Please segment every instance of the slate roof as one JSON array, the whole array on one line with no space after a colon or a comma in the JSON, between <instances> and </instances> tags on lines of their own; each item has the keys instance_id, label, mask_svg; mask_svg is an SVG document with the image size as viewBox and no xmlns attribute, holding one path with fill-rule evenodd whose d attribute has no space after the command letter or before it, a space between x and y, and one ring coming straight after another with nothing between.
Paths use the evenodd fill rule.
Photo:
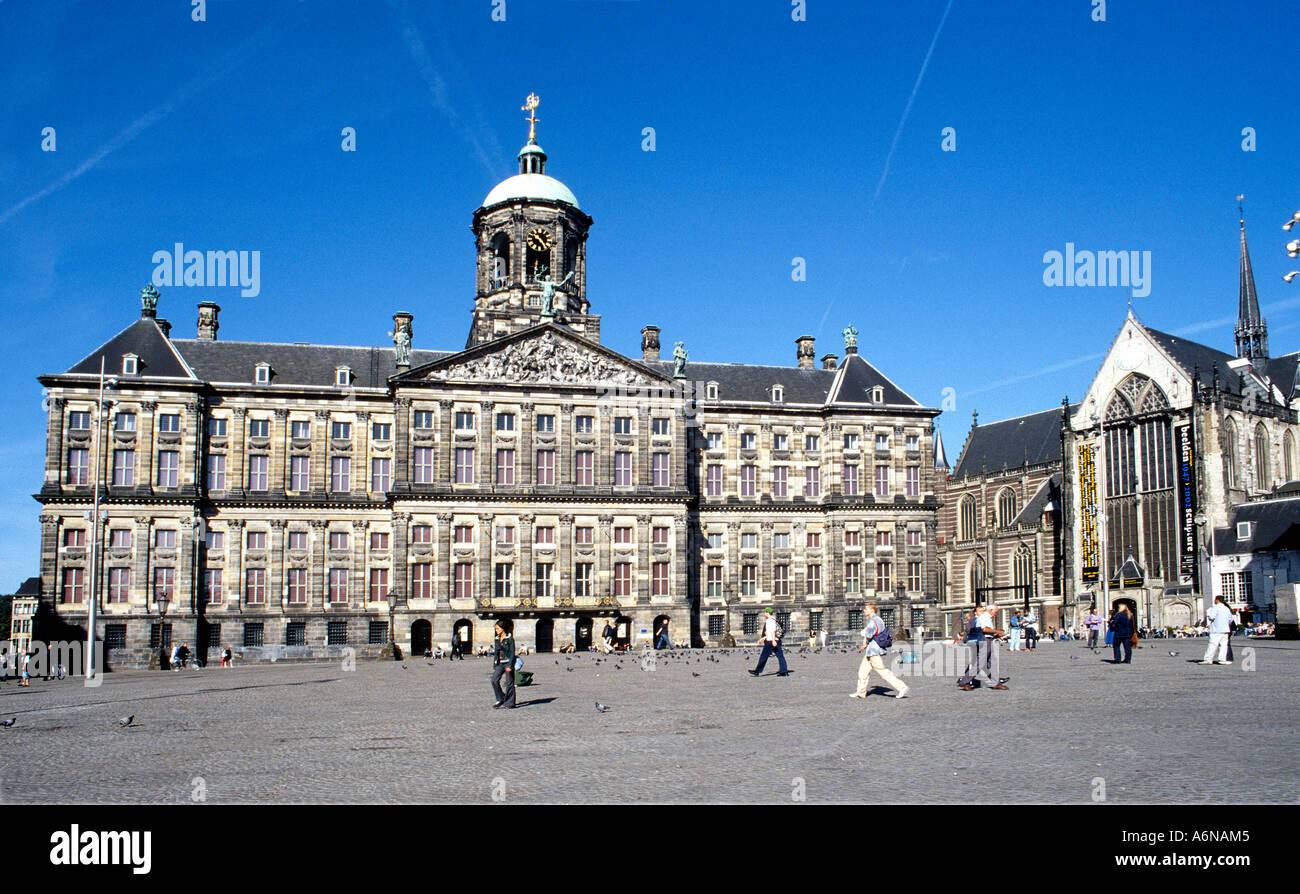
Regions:
<instances>
[{"instance_id":1,"label":"slate roof","mask_svg":"<svg viewBox=\"0 0 1300 894\"><path fill-rule=\"evenodd\" d=\"M1216 555L1300 548L1300 497L1279 498L1241 504L1234 508L1231 527L1215 529L1215 549ZM1251 522L1252 531L1249 540L1238 540L1236 534L1237 522Z\"/></svg>"},{"instance_id":2,"label":"slate roof","mask_svg":"<svg viewBox=\"0 0 1300 894\"><path fill-rule=\"evenodd\" d=\"M975 426L970 433L959 458L953 477L957 479L981 474L986 470L993 472L1030 465L1057 463L1061 462L1061 409L1057 408L992 423ZM1071 414L1078 409L1075 405L1068 408Z\"/></svg>"},{"instance_id":3,"label":"slate roof","mask_svg":"<svg viewBox=\"0 0 1300 894\"><path fill-rule=\"evenodd\" d=\"M1036 493L1026 503L1013 521L1013 525L1028 524L1035 524L1041 519L1049 504L1055 503L1055 508L1061 507L1060 490L1062 477L1060 473L1054 473L1043 481Z\"/></svg>"},{"instance_id":4,"label":"slate roof","mask_svg":"<svg viewBox=\"0 0 1300 894\"><path fill-rule=\"evenodd\" d=\"M153 318L141 317L114 336L107 342L66 371L70 374L99 376L101 356L106 376L121 376L123 355L131 353L139 357L137 368L139 376L175 378L193 380L193 376L178 353L173 348Z\"/></svg>"},{"instance_id":5,"label":"slate roof","mask_svg":"<svg viewBox=\"0 0 1300 894\"><path fill-rule=\"evenodd\" d=\"M1177 336L1144 327L1155 340L1189 375L1196 371L1201 385L1206 388L1212 387L1214 366L1218 366L1220 381L1220 390L1225 393L1239 395L1243 394L1243 374L1229 368L1229 364L1238 360L1237 356ZM1287 397L1291 397L1300 367L1300 352L1255 362L1255 372L1266 377Z\"/></svg>"},{"instance_id":6,"label":"slate roof","mask_svg":"<svg viewBox=\"0 0 1300 894\"><path fill-rule=\"evenodd\" d=\"M201 379L213 382L253 382L257 363L268 362L272 368L272 384L333 387L335 368L346 365L353 371L353 385L358 388L386 388L388 378L396 373L395 349L360 346L333 346L287 343L243 342L176 339L174 343ZM412 368L446 357L455 352L411 349Z\"/></svg>"}]
</instances>

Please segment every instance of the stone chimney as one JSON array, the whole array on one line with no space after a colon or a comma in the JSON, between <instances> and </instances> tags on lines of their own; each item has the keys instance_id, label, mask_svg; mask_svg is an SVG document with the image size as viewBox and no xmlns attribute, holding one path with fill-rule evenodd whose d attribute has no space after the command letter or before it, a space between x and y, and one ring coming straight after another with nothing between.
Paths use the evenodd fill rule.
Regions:
<instances>
[{"instance_id":1,"label":"stone chimney","mask_svg":"<svg viewBox=\"0 0 1300 894\"><path fill-rule=\"evenodd\" d=\"M170 337L171 325L169 321L160 318L156 319L156 323L162 332L163 336L168 338Z\"/></svg>"},{"instance_id":2,"label":"stone chimney","mask_svg":"<svg viewBox=\"0 0 1300 894\"><path fill-rule=\"evenodd\" d=\"M829 353L822 357L822 368L826 370L833 370L837 369L837 355Z\"/></svg>"},{"instance_id":3,"label":"stone chimney","mask_svg":"<svg viewBox=\"0 0 1300 894\"><path fill-rule=\"evenodd\" d=\"M659 327L648 325L642 329L642 359L646 361L658 361L660 357L660 331Z\"/></svg>"},{"instance_id":4,"label":"stone chimney","mask_svg":"<svg viewBox=\"0 0 1300 894\"><path fill-rule=\"evenodd\" d=\"M197 340L208 340L213 341L217 340L217 332L219 328L218 314L221 308L216 302L205 301L198 304L199 314L197 329Z\"/></svg>"},{"instance_id":5,"label":"stone chimney","mask_svg":"<svg viewBox=\"0 0 1300 894\"><path fill-rule=\"evenodd\" d=\"M815 340L813 336L805 335L796 339L797 349L797 366L801 369L811 369L815 367L815 357L814 344Z\"/></svg>"},{"instance_id":6,"label":"stone chimney","mask_svg":"<svg viewBox=\"0 0 1300 894\"><path fill-rule=\"evenodd\" d=\"M395 367L400 371L408 370L411 364L410 351L413 334L413 314L408 312L398 312L393 315L394 327L392 334L395 346Z\"/></svg>"}]
</instances>

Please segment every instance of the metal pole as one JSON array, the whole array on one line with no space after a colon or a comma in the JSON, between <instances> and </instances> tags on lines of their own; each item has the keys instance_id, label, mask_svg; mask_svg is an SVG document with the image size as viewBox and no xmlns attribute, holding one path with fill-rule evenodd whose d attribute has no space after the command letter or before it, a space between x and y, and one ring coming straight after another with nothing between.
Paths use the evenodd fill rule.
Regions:
<instances>
[{"instance_id":1,"label":"metal pole","mask_svg":"<svg viewBox=\"0 0 1300 894\"><path fill-rule=\"evenodd\" d=\"M88 682L94 677L96 671L95 664L95 633L98 592L97 584L99 544L99 477L101 461L100 457L102 437L101 432L104 408L104 369L105 359L101 355L101 364L96 419L94 454L95 468L92 476L93 504L92 535L90 570L90 578L87 589L88 606L85 675Z\"/></svg>"},{"instance_id":2,"label":"metal pole","mask_svg":"<svg viewBox=\"0 0 1300 894\"><path fill-rule=\"evenodd\" d=\"M1098 502L1100 508L1098 522L1100 545L1100 566L1102 589L1102 610L1109 608L1108 539L1107 485L1108 479L1106 461L1106 450L1104 416L1104 410L1098 418L1099 434L1098 448L1100 479L1098 486Z\"/></svg>"}]
</instances>

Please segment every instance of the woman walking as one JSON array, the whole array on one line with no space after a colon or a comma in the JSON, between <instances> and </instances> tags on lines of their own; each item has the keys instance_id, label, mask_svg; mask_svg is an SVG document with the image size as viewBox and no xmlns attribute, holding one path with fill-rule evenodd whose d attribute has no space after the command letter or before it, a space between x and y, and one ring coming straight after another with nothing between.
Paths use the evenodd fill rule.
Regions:
<instances>
[{"instance_id":1,"label":"woman walking","mask_svg":"<svg viewBox=\"0 0 1300 894\"><path fill-rule=\"evenodd\" d=\"M1121 603L1118 609L1109 621L1109 628L1112 634L1112 642L1114 663L1131 663L1132 645L1132 639L1135 633L1135 619L1129 611L1127 604ZM1121 646L1123 647L1124 657L1122 662L1120 658Z\"/></svg>"},{"instance_id":2,"label":"woman walking","mask_svg":"<svg viewBox=\"0 0 1300 894\"><path fill-rule=\"evenodd\" d=\"M516 689L514 681L515 659L515 646L512 634L513 623L509 618L498 619L494 627L494 633L496 638L491 682L495 697L494 708L516 708ZM508 680L508 693L500 686L503 676Z\"/></svg>"}]
</instances>

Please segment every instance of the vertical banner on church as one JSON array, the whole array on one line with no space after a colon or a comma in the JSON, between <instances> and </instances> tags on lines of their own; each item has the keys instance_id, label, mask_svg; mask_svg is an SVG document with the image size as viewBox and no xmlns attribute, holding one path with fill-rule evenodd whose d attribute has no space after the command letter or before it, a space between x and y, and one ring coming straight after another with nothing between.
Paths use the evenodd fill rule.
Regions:
<instances>
[{"instance_id":1,"label":"vertical banner on church","mask_svg":"<svg viewBox=\"0 0 1300 894\"><path fill-rule=\"evenodd\" d=\"M1196 585L1198 568L1198 548L1195 518L1196 510L1195 500L1194 457L1191 425L1182 425L1173 429L1178 452L1178 496L1180 535L1180 575L1191 577L1193 585Z\"/></svg>"},{"instance_id":2,"label":"vertical banner on church","mask_svg":"<svg viewBox=\"0 0 1300 894\"><path fill-rule=\"evenodd\" d=\"M1095 465L1096 446L1082 443L1079 448L1079 482L1080 504L1082 582L1098 582L1100 567L1100 559L1097 518L1098 506Z\"/></svg>"}]
</instances>

